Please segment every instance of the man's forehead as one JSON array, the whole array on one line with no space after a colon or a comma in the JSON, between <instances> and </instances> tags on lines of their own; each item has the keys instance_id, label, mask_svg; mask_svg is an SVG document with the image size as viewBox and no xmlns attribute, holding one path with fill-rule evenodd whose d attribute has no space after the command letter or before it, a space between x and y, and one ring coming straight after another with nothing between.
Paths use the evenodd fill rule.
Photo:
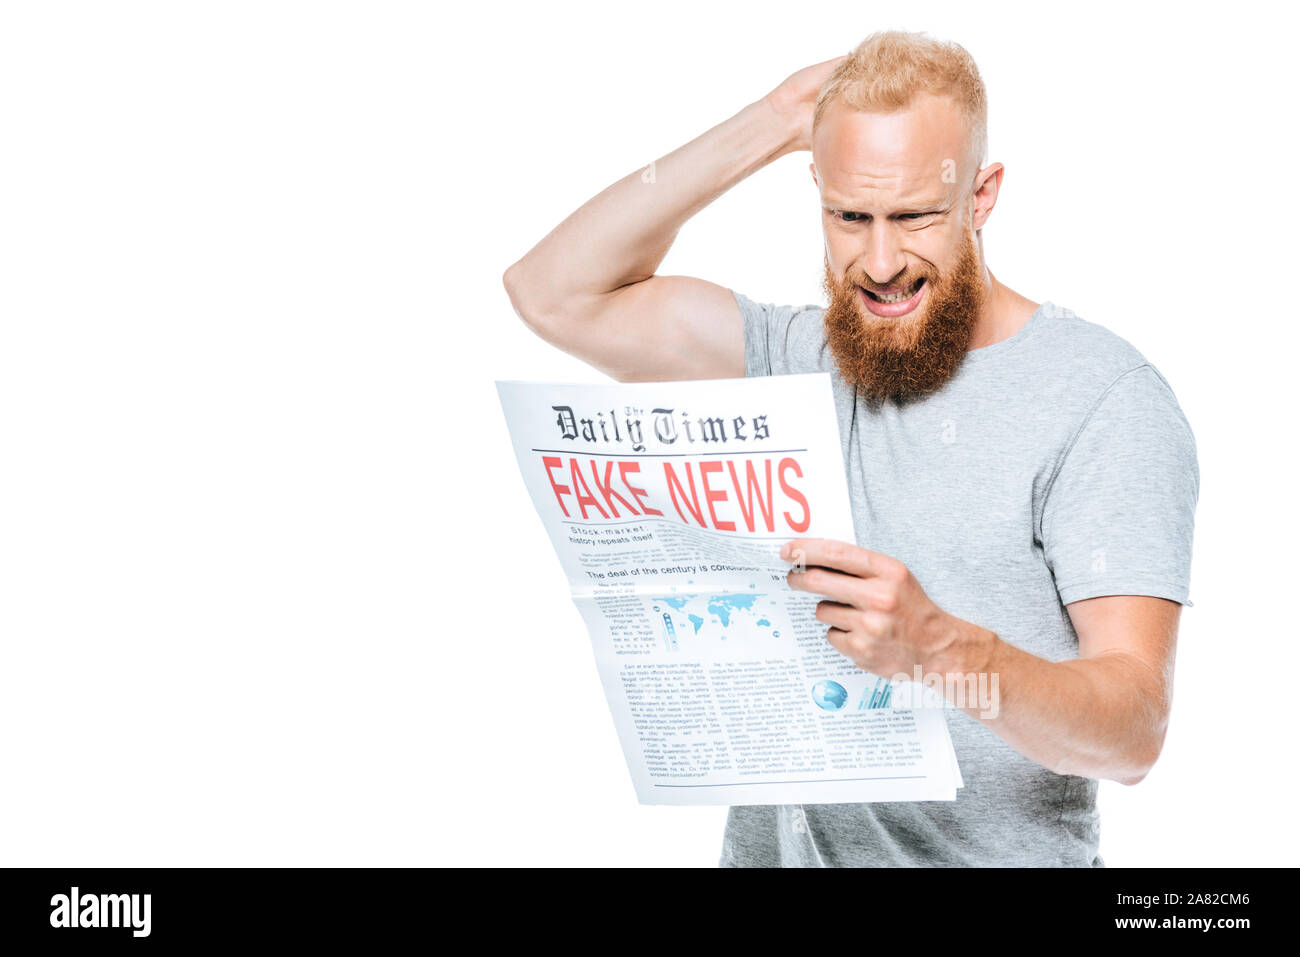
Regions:
<instances>
[{"instance_id":1,"label":"man's forehead","mask_svg":"<svg viewBox=\"0 0 1300 957\"><path fill-rule=\"evenodd\" d=\"M857 205L867 203L886 203L897 205L917 206L944 205L951 201L955 192L955 183L945 183L940 173L913 181L892 178L850 174L835 178L822 176L822 200L826 205L839 209L851 210Z\"/></svg>"},{"instance_id":2,"label":"man's forehead","mask_svg":"<svg viewBox=\"0 0 1300 957\"><path fill-rule=\"evenodd\" d=\"M969 162L966 124L948 99L929 96L919 98L908 109L885 113L854 111L837 104L828 111L824 122L819 124L814 145L814 161L822 188L823 200L832 205L885 200L904 202L937 201L953 198L957 184L975 173L965 169Z\"/></svg>"},{"instance_id":3,"label":"man's forehead","mask_svg":"<svg viewBox=\"0 0 1300 957\"><path fill-rule=\"evenodd\" d=\"M955 197L957 190L956 176L944 176L944 169L940 166L906 170L868 170L846 169L832 163L825 167L817 166L823 204L834 208L851 211L863 206L884 204L893 207L940 208L949 204Z\"/></svg>"}]
</instances>

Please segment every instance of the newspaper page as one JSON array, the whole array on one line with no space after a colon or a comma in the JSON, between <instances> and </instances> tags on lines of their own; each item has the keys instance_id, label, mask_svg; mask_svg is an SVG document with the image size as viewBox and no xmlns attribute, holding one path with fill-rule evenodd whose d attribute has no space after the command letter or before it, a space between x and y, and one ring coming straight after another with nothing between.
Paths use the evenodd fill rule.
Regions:
<instances>
[{"instance_id":1,"label":"newspaper page","mask_svg":"<svg viewBox=\"0 0 1300 957\"><path fill-rule=\"evenodd\" d=\"M639 801L648 804L792 804L954 799L961 780L942 708L921 706L927 699L854 665L826 641L827 626L814 617L819 596L789 588L779 547L797 537L816 537L855 542L842 447L827 373L698 381L596 385L502 382L496 383L524 482L556 550L591 637L599 672Z\"/></svg>"}]
</instances>

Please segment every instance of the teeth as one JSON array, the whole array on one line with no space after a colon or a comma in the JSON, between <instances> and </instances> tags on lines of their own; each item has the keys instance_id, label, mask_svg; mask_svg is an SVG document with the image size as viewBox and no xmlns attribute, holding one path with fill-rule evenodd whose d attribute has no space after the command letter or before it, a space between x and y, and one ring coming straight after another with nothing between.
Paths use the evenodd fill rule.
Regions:
<instances>
[{"instance_id":1,"label":"teeth","mask_svg":"<svg viewBox=\"0 0 1300 957\"><path fill-rule=\"evenodd\" d=\"M894 304L906 301L914 295L916 290L915 284L910 291L905 291L890 295L884 295L877 293L872 293L876 298L883 303L888 304Z\"/></svg>"}]
</instances>

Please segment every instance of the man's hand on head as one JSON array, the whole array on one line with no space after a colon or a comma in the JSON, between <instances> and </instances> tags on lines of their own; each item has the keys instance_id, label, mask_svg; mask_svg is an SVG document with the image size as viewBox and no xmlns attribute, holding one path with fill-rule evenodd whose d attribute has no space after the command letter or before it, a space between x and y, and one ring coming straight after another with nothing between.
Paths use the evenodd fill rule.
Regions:
<instances>
[{"instance_id":1,"label":"man's hand on head","mask_svg":"<svg viewBox=\"0 0 1300 957\"><path fill-rule=\"evenodd\" d=\"M763 101L788 124L792 137L787 151L812 150L812 130L815 107L822 86L833 71L847 57L842 55L797 71L765 96Z\"/></svg>"}]
</instances>

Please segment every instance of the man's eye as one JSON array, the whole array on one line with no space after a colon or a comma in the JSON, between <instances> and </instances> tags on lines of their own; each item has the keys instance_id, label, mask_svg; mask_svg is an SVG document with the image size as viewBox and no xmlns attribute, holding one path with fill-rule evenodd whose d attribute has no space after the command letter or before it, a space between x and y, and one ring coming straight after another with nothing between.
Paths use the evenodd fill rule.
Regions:
<instances>
[{"instance_id":1,"label":"man's eye","mask_svg":"<svg viewBox=\"0 0 1300 957\"><path fill-rule=\"evenodd\" d=\"M839 211L837 214L844 222L858 222L862 220L853 218L850 217L861 217L865 215L857 212L849 211Z\"/></svg>"},{"instance_id":2,"label":"man's eye","mask_svg":"<svg viewBox=\"0 0 1300 957\"><path fill-rule=\"evenodd\" d=\"M909 214L899 214L901 219L913 220L922 218L931 214L925 213L911 213Z\"/></svg>"}]
</instances>

